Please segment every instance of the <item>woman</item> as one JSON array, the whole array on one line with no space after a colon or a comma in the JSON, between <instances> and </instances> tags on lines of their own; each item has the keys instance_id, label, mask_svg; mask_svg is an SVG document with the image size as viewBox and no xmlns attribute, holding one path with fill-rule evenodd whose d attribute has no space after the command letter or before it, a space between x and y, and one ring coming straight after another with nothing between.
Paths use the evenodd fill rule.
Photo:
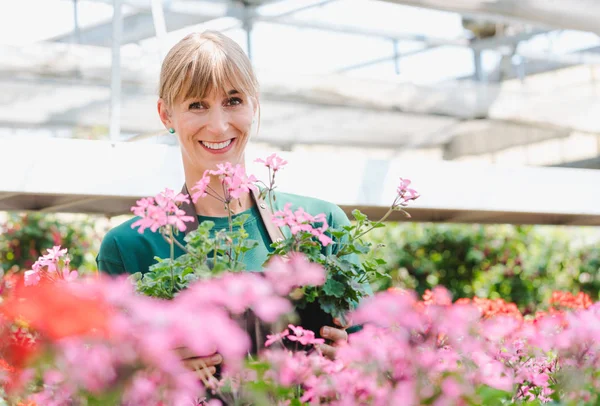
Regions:
<instances>
[{"instance_id":1,"label":"woman","mask_svg":"<svg viewBox=\"0 0 600 406\"><path fill-rule=\"evenodd\" d=\"M255 118L260 116L259 87L249 59L235 42L221 33L208 31L188 35L173 47L164 59L160 75L159 98L157 105L160 118L170 133L176 134L181 148L185 179L184 192L190 189L200 180L207 169L215 169L217 164L227 162L244 166L246 148ZM112 229L104 238L97 259L99 270L112 274L146 272L155 261L155 257L166 258L170 256L169 246L158 233L147 230L141 235L130 226L137 219L132 219ZM251 214L244 226L251 239L259 241L260 245L245 256L245 264L248 270L260 270L267 257L278 229L271 224L269 206L260 201L256 195L248 194L232 207L235 215ZM292 203L293 208L301 207L310 214L325 213L330 227L340 227L350 223L343 211L336 205L319 200L290 194L277 193L275 210L281 210L286 203ZM215 222L215 229L227 228L228 220L221 202L215 199L204 198L183 208L201 222L207 220ZM334 342L348 339L344 329L323 325L325 319L314 307L311 314L302 316L304 326L320 332L323 337ZM181 353L189 367L195 368L203 363L212 367L221 362L220 357L196 358L193 354ZM213 190L221 190L218 178L213 177L210 185ZM334 352L333 346L323 345L323 352L331 356ZM177 248L175 256L183 255L182 251ZM179 235L179 241L184 244L183 235Z\"/></svg>"}]
</instances>

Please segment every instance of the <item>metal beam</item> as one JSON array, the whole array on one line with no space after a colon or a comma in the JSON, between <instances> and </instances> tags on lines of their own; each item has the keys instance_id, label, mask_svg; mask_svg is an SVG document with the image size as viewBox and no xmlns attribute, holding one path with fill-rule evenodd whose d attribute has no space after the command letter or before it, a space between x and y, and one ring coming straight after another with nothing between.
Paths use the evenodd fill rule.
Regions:
<instances>
[{"instance_id":1,"label":"metal beam","mask_svg":"<svg viewBox=\"0 0 600 406\"><path fill-rule=\"evenodd\" d=\"M41 212L67 212L75 207L82 207L89 206L89 204L93 202L97 202L104 199L104 197L87 197L79 198L75 197L68 201L64 203L46 206L38 210Z\"/></svg>"},{"instance_id":2,"label":"metal beam","mask_svg":"<svg viewBox=\"0 0 600 406\"><path fill-rule=\"evenodd\" d=\"M552 1L528 0L498 0L492 1L470 0L455 1L441 0L379 0L392 3L459 13L463 15L493 21L515 23L529 23L540 27L561 28L593 32L600 34L600 28L597 17L600 13L600 3L586 0Z\"/></svg>"},{"instance_id":3,"label":"metal beam","mask_svg":"<svg viewBox=\"0 0 600 406\"><path fill-rule=\"evenodd\" d=\"M151 11L142 11L123 16L123 23L126 28L122 40L122 44L134 43L149 38L154 37L156 33L153 20L153 16ZM79 30L79 43L89 45L111 47L111 39L112 25L110 21L85 29ZM180 13L170 11L164 14L166 31L172 31L187 26L204 23L220 16L213 15L204 15ZM50 41L57 42L70 42L72 39L72 34L66 34L50 39Z\"/></svg>"},{"instance_id":4,"label":"metal beam","mask_svg":"<svg viewBox=\"0 0 600 406\"><path fill-rule=\"evenodd\" d=\"M233 17L241 21L228 29L242 27L245 18L255 19L260 15L254 10L248 12L244 10L245 6L223 1L196 1L192 2L170 2L163 11L164 24L165 32L173 31L187 26L200 24L224 17ZM136 2L124 1L136 9L133 13L124 16L124 26L127 27L122 40L123 44L138 42L154 36L156 32L154 28L156 12L156 3L161 0L153 0L149 3L145 2ZM108 21L80 31L80 43L91 45L110 47L111 23ZM286 17L311 8L322 6L337 0L323 0L312 4L301 6L269 18ZM65 34L49 40L55 42L69 42L72 34Z\"/></svg>"},{"instance_id":5,"label":"metal beam","mask_svg":"<svg viewBox=\"0 0 600 406\"><path fill-rule=\"evenodd\" d=\"M10 193L0 193L0 201L5 200L11 198L12 198L19 195L19 193L12 193L8 192Z\"/></svg>"},{"instance_id":6,"label":"metal beam","mask_svg":"<svg viewBox=\"0 0 600 406\"><path fill-rule=\"evenodd\" d=\"M465 42L465 46L471 48L474 53L481 53L482 50L491 49L507 46L515 46L522 41L528 40L537 35L547 33L547 31L541 30L533 30L509 36L503 36L481 39L477 39L469 42ZM353 65L347 66L337 70L336 72L340 73L379 64L393 60L398 60L395 54L366 61ZM432 50L444 45L426 45L424 48L405 52L398 55L399 58L404 58ZM477 74L469 77L470 79L479 80ZM392 39L397 43L398 39Z\"/></svg>"}]
</instances>

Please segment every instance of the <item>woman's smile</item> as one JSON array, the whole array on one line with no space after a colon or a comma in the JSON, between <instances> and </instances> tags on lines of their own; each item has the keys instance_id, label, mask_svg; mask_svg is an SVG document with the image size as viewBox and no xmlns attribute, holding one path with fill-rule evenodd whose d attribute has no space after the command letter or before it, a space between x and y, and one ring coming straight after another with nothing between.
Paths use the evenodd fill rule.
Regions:
<instances>
[{"instance_id":1,"label":"woman's smile","mask_svg":"<svg viewBox=\"0 0 600 406\"><path fill-rule=\"evenodd\" d=\"M234 145L237 138L233 138L222 142L218 142L198 141L199 144L207 151L213 154L222 154L232 149Z\"/></svg>"}]
</instances>

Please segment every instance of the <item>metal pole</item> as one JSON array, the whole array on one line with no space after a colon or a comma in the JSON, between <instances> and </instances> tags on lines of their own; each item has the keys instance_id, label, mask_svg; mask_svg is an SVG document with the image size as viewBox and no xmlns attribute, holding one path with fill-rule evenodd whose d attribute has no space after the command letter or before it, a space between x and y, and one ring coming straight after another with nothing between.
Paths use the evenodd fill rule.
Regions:
<instances>
[{"instance_id":1,"label":"metal pole","mask_svg":"<svg viewBox=\"0 0 600 406\"><path fill-rule=\"evenodd\" d=\"M481 50L475 49L473 49L473 59L475 74L475 76L477 80L482 82L486 79L484 70L482 65Z\"/></svg>"},{"instance_id":2,"label":"metal pole","mask_svg":"<svg viewBox=\"0 0 600 406\"><path fill-rule=\"evenodd\" d=\"M161 61L165 54L165 39L167 31L166 28L166 24L162 4L161 0L151 0L153 22L156 34L157 39L159 44L159 49Z\"/></svg>"},{"instance_id":3,"label":"metal pole","mask_svg":"<svg viewBox=\"0 0 600 406\"><path fill-rule=\"evenodd\" d=\"M251 16L251 12L250 7L246 4L244 4L244 13L243 28L245 29L246 33L247 50L248 58L253 62L252 44L252 40L251 36L252 32L253 20Z\"/></svg>"},{"instance_id":4,"label":"metal pole","mask_svg":"<svg viewBox=\"0 0 600 406\"><path fill-rule=\"evenodd\" d=\"M251 35L252 31L252 27L251 23L248 23L246 27L247 50L249 60L253 62L252 44L252 40Z\"/></svg>"},{"instance_id":5,"label":"metal pole","mask_svg":"<svg viewBox=\"0 0 600 406\"><path fill-rule=\"evenodd\" d=\"M118 141L120 134L120 118L121 96L121 75L120 50L122 38L122 9L121 11L122 0L113 0L112 41L111 79L111 93L110 116L110 140L114 142Z\"/></svg>"},{"instance_id":6,"label":"metal pole","mask_svg":"<svg viewBox=\"0 0 600 406\"><path fill-rule=\"evenodd\" d=\"M74 22L74 32L73 30L74 38L74 43L80 43L80 32L78 20L78 0L73 0L73 6L74 16L73 14Z\"/></svg>"},{"instance_id":7,"label":"metal pole","mask_svg":"<svg viewBox=\"0 0 600 406\"><path fill-rule=\"evenodd\" d=\"M400 64L399 41L396 39L392 39L393 43L394 59L394 66L396 75L400 75Z\"/></svg>"}]
</instances>

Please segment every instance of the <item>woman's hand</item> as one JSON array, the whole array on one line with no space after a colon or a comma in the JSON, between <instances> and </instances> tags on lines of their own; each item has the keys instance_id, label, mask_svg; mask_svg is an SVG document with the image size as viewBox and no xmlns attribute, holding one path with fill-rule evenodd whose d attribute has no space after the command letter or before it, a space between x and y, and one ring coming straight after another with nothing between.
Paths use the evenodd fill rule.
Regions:
<instances>
[{"instance_id":1,"label":"woman's hand","mask_svg":"<svg viewBox=\"0 0 600 406\"><path fill-rule=\"evenodd\" d=\"M335 359L337 350L335 347L339 345L340 342L346 342L348 339L348 334L345 330L352 324L349 322L344 326L338 318L334 318L334 324L339 327L335 327L325 326L320 329L321 336L333 344L331 345L327 344L323 344L319 345L319 347L325 356L332 360Z\"/></svg>"},{"instance_id":2,"label":"woman's hand","mask_svg":"<svg viewBox=\"0 0 600 406\"><path fill-rule=\"evenodd\" d=\"M213 376L216 372L216 366L223 362L222 356L216 353L209 356L205 356L199 357L186 347L175 348L176 352L182 360L185 366L189 369L195 372L202 381L206 382L213 378Z\"/></svg>"}]
</instances>

